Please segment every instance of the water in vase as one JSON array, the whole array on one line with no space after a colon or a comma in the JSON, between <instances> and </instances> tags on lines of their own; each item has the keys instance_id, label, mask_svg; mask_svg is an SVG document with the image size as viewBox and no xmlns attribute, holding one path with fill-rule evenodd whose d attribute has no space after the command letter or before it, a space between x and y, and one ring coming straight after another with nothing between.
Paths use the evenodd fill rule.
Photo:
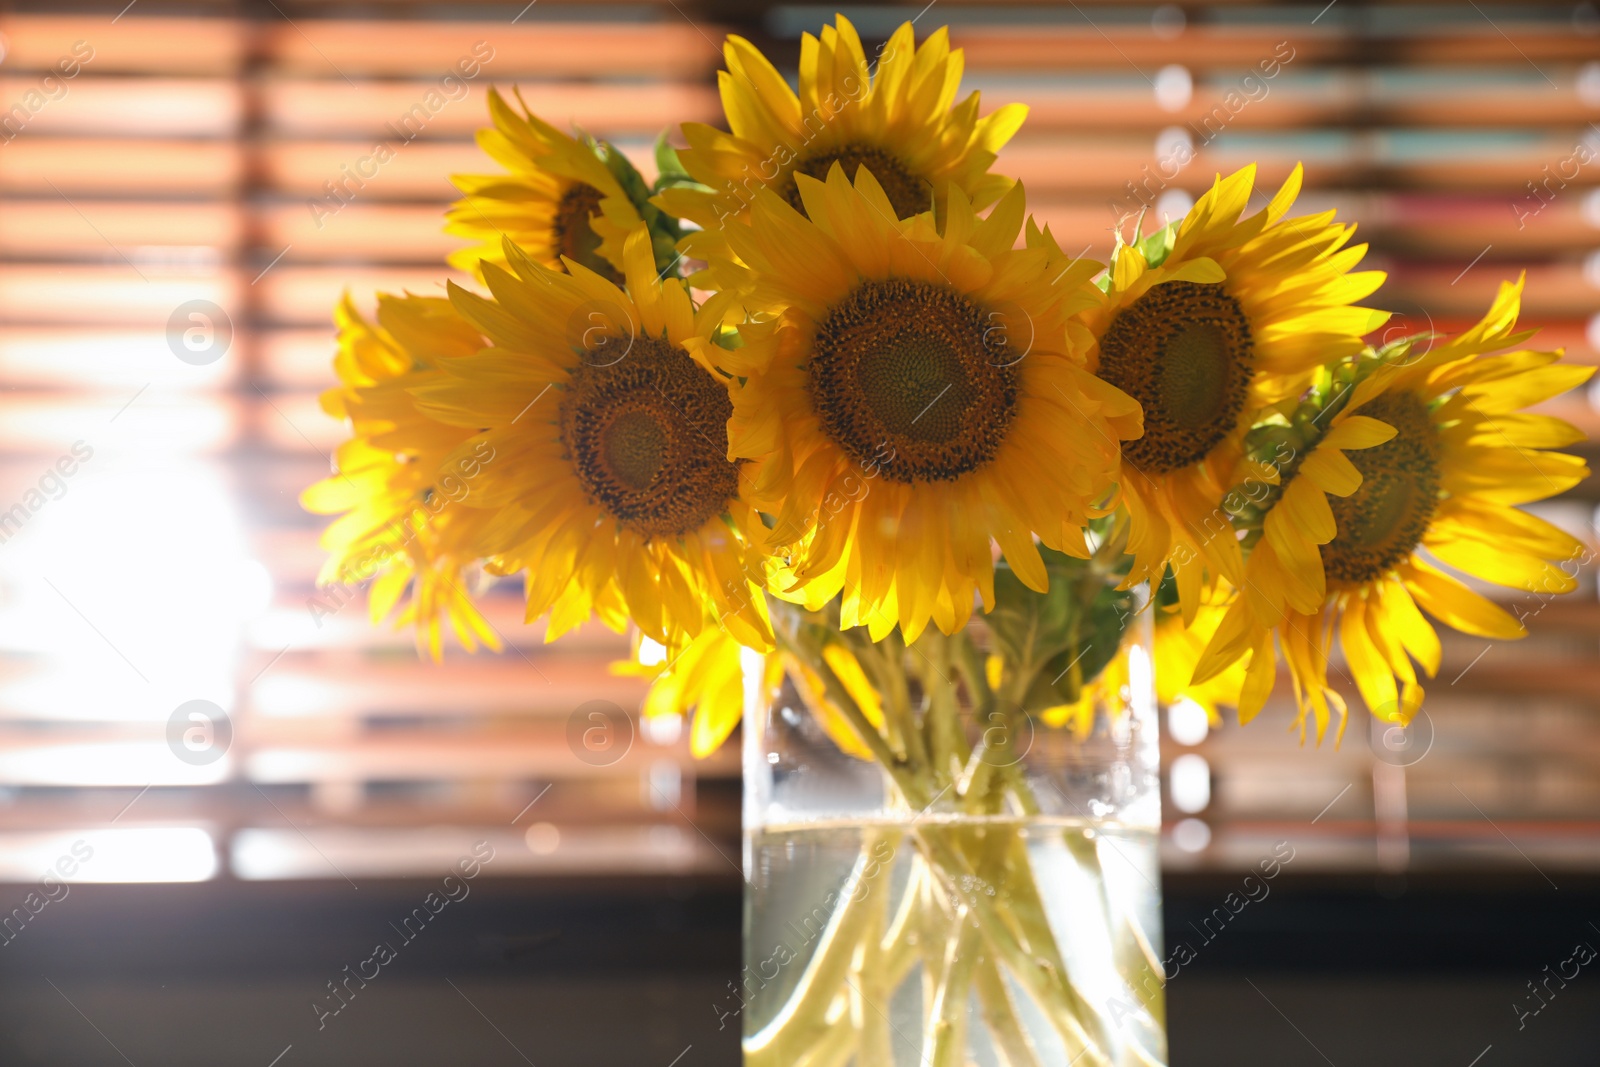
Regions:
<instances>
[{"instance_id":1,"label":"water in vase","mask_svg":"<svg viewBox=\"0 0 1600 1067\"><path fill-rule=\"evenodd\" d=\"M1157 843L1154 830L1063 818L932 814L902 819L841 820L765 826L747 834L748 892L743 973L729 1000L742 1016L747 1064L822 1067L1105 1065L1165 1064Z\"/></svg>"}]
</instances>

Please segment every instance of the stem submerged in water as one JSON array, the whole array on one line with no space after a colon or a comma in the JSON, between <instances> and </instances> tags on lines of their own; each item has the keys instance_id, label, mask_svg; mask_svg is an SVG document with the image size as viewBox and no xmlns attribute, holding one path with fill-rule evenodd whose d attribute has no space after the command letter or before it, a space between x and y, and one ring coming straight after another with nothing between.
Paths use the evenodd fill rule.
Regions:
<instances>
[{"instance_id":1,"label":"stem submerged in water","mask_svg":"<svg viewBox=\"0 0 1600 1067\"><path fill-rule=\"evenodd\" d=\"M887 808L906 812L902 823L867 831L855 864L794 992L774 1018L745 1041L746 1063L755 1067L889 1067L916 1062L931 1067L965 1067L975 1048L987 1047L1008 1067L1037 1067L1061 1054L1080 1067L1159 1063L1164 1055L1113 1031L1076 986L1060 944L1062 901L1052 923L1021 820L1041 811L1022 763L1031 737L1021 707L1042 659L1020 664L995 689L970 633L927 634L909 649L894 634L876 645L859 632L841 632L789 605L773 604L773 628L784 653L800 660L822 682L822 694L885 772ZM1144 980L1160 970L1147 937L1107 898L1097 843L1060 830L1068 858L1099 893L1070 907L1089 909L1111 943L1116 989L1097 990L1102 997L1127 996L1126 984L1160 1026L1161 995ZM881 730L859 707L821 653L829 642L843 642L876 688L882 707ZM920 965L922 1025L896 1027L890 1020L917 992L901 988ZM969 739L963 706L976 717L977 735Z\"/></svg>"},{"instance_id":2,"label":"stem submerged in water","mask_svg":"<svg viewBox=\"0 0 1600 1067\"><path fill-rule=\"evenodd\" d=\"M878 935L872 921L875 908L881 912L882 902L873 898L886 892L881 882L889 867L876 859L881 842L888 841L892 849L898 843L899 833L869 833L827 925L793 995L769 1026L745 1041L746 1067L789 1067L811 1049L831 1029L831 1006L845 988L858 948L869 940L876 942Z\"/></svg>"}]
</instances>

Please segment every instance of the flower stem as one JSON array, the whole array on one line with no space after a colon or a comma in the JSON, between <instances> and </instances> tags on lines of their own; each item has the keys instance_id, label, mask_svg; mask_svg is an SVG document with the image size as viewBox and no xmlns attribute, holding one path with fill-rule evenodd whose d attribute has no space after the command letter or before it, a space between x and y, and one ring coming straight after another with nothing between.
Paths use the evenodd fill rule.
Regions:
<instances>
[{"instance_id":1,"label":"flower stem","mask_svg":"<svg viewBox=\"0 0 1600 1067\"><path fill-rule=\"evenodd\" d=\"M986 957L977 962L974 973L974 983L987 1029L1007 1067L1041 1067L1037 1052L1020 1020L1001 971L993 960Z\"/></svg>"},{"instance_id":2,"label":"flower stem","mask_svg":"<svg viewBox=\"0 0 1600 1067\"><path fill-rule=\"evenodd\" d=\"M817 946L795 989L776 1017L757 1033L745 1039L745 1062L748 1067L789 1067L818 1041L828 1029L826 1014L831 1001L845 985L852 959L870 923L873 910L882 906L871 899L890 866L877 860L879 844L887 840L891 848L899 846L899 833L876 831L865 834L857 861L839 894L839 902L818 940Z\"/></svg>"},{"instance_id":3,"label":"flower stem","mask_svg":"<svg viewBox=\"0 0 1600 1067\"><path fill-rule=\"evenodd\" d=\"M1026 1033L1007 974L1047 1019L1077 1067L1110 1067L1113 1045L1104 1021L1074 986L1037 883L1026 836L1009 824L952 827L948 815L1037 815L1041 809L1023 765L1021 706L1038 664L1008 672L1002 691L991 690L978 649L966 631L949 637L930 631L910 649L891 638L878 645L810 621L791 605L774 605L773 627L781 648L807 665L822 683L823 695L881 766L895 800L917 814L899 830L865 830L860 855L793 994L778 1015L744 1045L749 1067L836 1067L852 1056L857 1067L894 1063L889 1013L898 989L920 957L923 977L922 1053L929 1067L961 1067L966 1063L971 999L975 994L991 1040L1008 1067L1038 1067L1039 1053ZM882 729L867 717L821 654L826 642L843 639L878 688L884 713ZM1144 988L1152 951L1135 929L1137 947L1119 946L1117 970L1155 1014L1161 994ZM908 875L891 918L886 870L901 864L868 861L886 839L892 848L914 844ZM1065 843L1084 871L1099 874L1097 846L1064 832ZM967 743L959 684L978 713L981 733L977 746ZM1107 929L1135 926L1103 899ZM921 822L935 804L945 813ZM920 703L906 678L920 683Z\"/></svg>"},{"instance_id":4,"label":"flower stem","mask_svg":"<svg viewBox=\"0 0 1600 1067\"><path fill-rule=\"evenodd\" d=\"M965 1064L966 1026L970 983L973 969L978 957L976 930L966 907L958 905L952 918L945 946L941 982L928 1012L923 1041L928 1067L961 1067Z\"/></svg>"},{"instance_id":5,"label":"flower stem","mask_svg":"<svg viewBox=\"0 0 1600 1067\"><path fill-rule=\"evenodd\" d=\"M882 946L885 919L889 904L888 886L885 885L869 908L869 916L861 932L860 940L855 949L851 967L852 1021L859 1036L859 1063L893 1064L893 1052L890 1036L890 1023L886 1008L874 999L880 992L891 988L885 982L886 958Z\"/></svg>"}]
</instances>

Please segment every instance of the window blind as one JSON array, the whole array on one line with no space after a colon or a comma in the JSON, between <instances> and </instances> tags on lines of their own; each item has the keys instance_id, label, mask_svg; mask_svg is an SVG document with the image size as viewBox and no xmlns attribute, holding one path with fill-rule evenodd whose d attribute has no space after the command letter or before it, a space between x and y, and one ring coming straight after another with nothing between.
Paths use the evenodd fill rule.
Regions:
<instances>
[{"instance_id":1,"label":"window blind","mask_svg":"<svg viewBox=\"0 0 1600 1067\"><path fill-rule=\"evenodd\" d=\"M408 635L369 625L361 601L329 603L316 587L321 522L296 503L347 431L320 413L315 396L331 382L331 307L346 289L368 308L375 290L441 291L449 175L492 167L473 144L488 85L518 85L541 116L618 142L649 175L651 141L672 122L721 120L714 85L725 31L748 35L792 72L800 34L833 15L818 6L714 3L149 4L121 10L13 3L0 21L0 792L0 877L26 878L86 825L135 834L103 877L347 878L412 873L478 836L504 844L501 872L732 871L737 865L737 752L692 762L681 731L621 724L616 758L579 759L570 734L596 700L634 714L643 691L606 670L627 643L595 627L550 646L523 619L515 582L487 594L488 618L511 646L505 654L419 662ZM879 41L907 17L924 33L946 22L988 107L1020 99L1032 115L998 165L1027 183L1031 208L1070 251L1104 258L1115 228L1176 218L1217 174L1256 160L1267 188L1306 162L1305 211L1338 208L1391 277L1378 299L1398 314L1389 334L1469 326L1502 279L1528 272L1527 315L1541 342L1593 364L1600 339L1600 29L1582 7L1529 5L955 3L851 9L863 36ZM1169 796L1170 863L1243 866L1292 829L1312 866L1398 870L1414 863L1594 863L1600 793L1600 613L1588 564L1578 593L1557 602L1513 601L1533 635L1517 647L1450 638L1426 708L1431 731L1391 738L1355 717L1341 746L1299 747L1281 698L1252 727L1206 732L1180 722L1167 752L1203 759L1204 795ZM207 764L174 760L167 733L179 708L199 699L226 712L227 752ZM1594 481L1541 509L1593 545ZM1594 436L1600 421L1585 394L1549 406Z\"/></svg>"}]
</instances>

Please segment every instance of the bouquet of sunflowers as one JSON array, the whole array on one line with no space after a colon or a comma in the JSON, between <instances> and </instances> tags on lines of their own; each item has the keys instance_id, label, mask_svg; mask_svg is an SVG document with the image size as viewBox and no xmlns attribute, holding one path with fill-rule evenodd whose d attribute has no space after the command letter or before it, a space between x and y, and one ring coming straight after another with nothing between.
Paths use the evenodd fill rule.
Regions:
<instances>
[{"instance_id":1,"label":"bouquet of sunflowers","mask_svg":"<svg viewBox=\"0 0 1600 1067\"><path fill-rule=\"evenodd\" d=\"M1254 167L1218 179L1181 220L1117 236L1108 265L1070 256L1028 215L1024 187L992 169L1026 112L1015 103L982 116L977 92L958 99L962 60L942 29L917 45L906 23L872 56L844 17L802 42L798 91L746 40L728 38L720 87L728 129L685 123L676 149L662 135L651 182L612 144L565 133L494 91L481 145L503 170L460 178L447 229L474 242L451 258L482 287L448 286L448 296L380 296L375 319L347 300L338 310L340 385L323 396L324 410L354 426L331 477L306 490L306 507L333 515L324 580L368 583L374 621L396 613L438 657L445 619L466 648L501 644L472 595L493 578L522 574L528 622L544 619L550 641L593 616L651 646L646 714L687 713L696 754L714 751L739 723L750 674L770 690L784 679L840 750L876 762L905 810L1029 811L1027 783L981 749L1015 741L963 725L997 710L1084 736L1124 678L1115 653L1137 616L1153 618L1159 695L1256 715L1286 662L1302 730L1343 729L1347 704L1329 674L1346 670L1373 715L1408 723L1441 656L1432 620L1484 637L1521 637L1519 621L1443 568L1524 591L1570 591L1581 542L1517 507L1565 491L1588 473L1580 459L1553 451L1582 437L1563 421L1523 410L1582 384L1591 370L1563 365L1516 329L1522 282L1504 284L1482 320L1463 334L1367 343L1388 315L1361 305L1384 281L1331 212L1294 216L1300 169L1256 209ZM951 1013L975 989L1005 1063L1041 1062L1004 1017L1041 1013L1075 1063L1121 1063L1103 1022L1063 973L1042 905L1015 886L1025 860L922 834L920 878L946 887L1010 864L1000 904L922 889L920 907L981 926L973 967L945 966L925 1002L929 1063L965 1063ZM847 1041L830 1036L848 1006L852 914L841 908L823 964L813 960L786 1013L746 1049L752 1063L877 1063L870 1018ZM1132 969L1156 967L1148 943Z\"/></svg>"}]
</instances>

